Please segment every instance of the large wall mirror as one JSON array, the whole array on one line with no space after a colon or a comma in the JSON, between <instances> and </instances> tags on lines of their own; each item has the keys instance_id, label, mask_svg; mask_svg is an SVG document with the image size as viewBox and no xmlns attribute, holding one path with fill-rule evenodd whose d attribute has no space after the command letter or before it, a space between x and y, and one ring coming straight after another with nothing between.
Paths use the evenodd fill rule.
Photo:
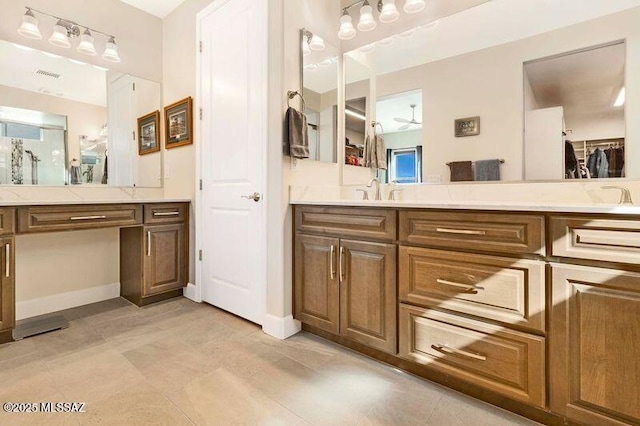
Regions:
<instances>
[{"instance_id":1,"label":"large wall mirror","mask_svg":"<svg viewBox=\"0 0 640 426\"><path fill-rule=\"evenodd\" d=\"M336 163L337 159L336 149L337 145L337 112L338 80L338 66L339 52L338 48L325 41L322 37L303 28L300 33L302 50L302 77L303 95L305 102L305 113L307 117L309 142L309 159L324 162Z\"/></svg>"},{"instance_id":2,"label":"large wall mirror","mask_svg":"<svg viewBox=\"0 0 640 426\"><path fill-rule=\"evenodd\" d=\"M0 185L102 185L126 187L161 187L162 152L138 155L137 118L161 109L161 91L159 83L111 71L60 56L0 40Z\"/></svg>"},{"instance_id":3,"label":"large wall mirror","mask_svg":"<svg viewBox=\"0 0 640 426\"><path fill-rule=\"evenodd\" d=\"M505 30L492 35L484 34L472 43L459 34L469 34L467 26L474 25L475 10L469 10L464 17L456 15L389 37L343 54L346 132L344 164L366 166L366 158L352 159L361 153L368 154L366 146L360 150L362 142L382 137L385 146L376 156L386 158L386 167L372 171L382 183L414 183L556 181L574 179L607 179L640 178L640 124L626 118L636 109L639 65L638 23L640 7L635 7L587 20L577 20L568 26L544 29L546 24L533 18L527 25L540 30L519 38ZM501 25L499 14L485 13L477 16L487 29L486 21ZM482 8L500 7L489 2Z\"/></svg>"}]
</instances>

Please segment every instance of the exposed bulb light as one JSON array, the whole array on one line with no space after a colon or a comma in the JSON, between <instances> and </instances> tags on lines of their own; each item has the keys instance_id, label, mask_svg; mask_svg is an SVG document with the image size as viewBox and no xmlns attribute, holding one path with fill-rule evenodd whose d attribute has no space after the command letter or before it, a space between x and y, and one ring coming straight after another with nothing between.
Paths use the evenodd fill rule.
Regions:
<instances>
[{"instance_id":1,"label":"exposed bulb light","mask_svg":"<svg viewBox=\"0 0 640 426\"><path fill-rule=\"evenodd\" d=\"M380 14L379 17L380 22L385 23L391 23L397 21L400 15L397 9L395 4L395 0L380 0L379 3Z\"/></svg>"},{"instance_id":2,"label":"exposed bulb light","mask_svg":"<svg viewBox=\"0 0 640 426\"><path fill-rule=\"evenodd\" d=\"M368 0L365 0L360 10L360 18L357 27L360 31L366 32L374 30L378 26L373 16L373 10L370 5Z\"/></svg>"},{"instance_id":3,"label":"exposed bulb light","mask_svg":"<svg viewBox=\"0 0 640 426\"><path fill-rule=\"evenodd\" d=\"M23 15L22 19L22 23L18 31L19 34L27 38L34 39L42 39L42 35L39 30L38 25L38 21L31 9L27 8L27 12Z\"/></svg>"},{"instance_id":4,"label":"exposed bulb light","mask_svg":"<svg viewBox=\"0 0 640 426\"><path fill-rule=\"evenodd\" d=\"M68 33L67 28L62 24L64 23L60 19L54 27L53 33L48 41L53 45L58 47L65 48L70 48L71 45L68 37Z\"/></svg>"},{"instance_id":5,"label":"exposed bulb light","mask_svg":"<svg viewBox=\"0 0 640 426\"><path fill-rule=\"evenodd\" d=\"M118 49L114 37L110 37L106 45L106 47L102 57L105 61L118 63L121 60L118 53Z\"/></svg>"},{"instance_id":6,"label":"exposed bulb light","mask_svg":"<svg viewBox=\"0 0 640 426\"><path fill-rule=\"evenodd\" d=\"M426 4L425 0L406 0L404 7L404 11L409 14L418 13L425 9L426 5Z\"/></svg>"},{"instance_id":7,"label":"exposed bulb light","mask_svg":"<svg viewBox=\"0 0 640 426\"><path fill-rule=\"evenodd\" d=\"M626 100L626 91L625 87L622 87L614 104L614 107L620 107L624 105Z\"/></svg>"},{"instance_id":8,"label":"exposed bulb light","mask_svg":"<svg viewBox=\"0 0 640 426\"><path fill-rule=\"evenodd\" d=\"M77 48L77 51L83 54L91 56L96 56L97 53L94 44L94 38L91 34L90 30L87 28L84 32L81 37L81 41Z\"/></svg>"},{"instance_id":9,"label":"exposed bulb light","mask_svg":"<svg viewBox=\"0 0 640 426\"><path fill-rule=\"evenodd\" d=\"M340 19L340 29L338 33L338 37L342 40L349 40L355 37L357 33L353 25L351 17L346 9L345 9L343 14Z\"/></svg>"},{"instance_id":10,"label":"exposed bulb light","mask_svg":"<svg viewBox=\"0 0 640 426\"><path fill-rule=\"evenodd\" d=\"M345 109L345 114L361 120L364 121L366 121L366 116L362 114L349 109Z\"/></svg>"},{"instance_id":11,"label":"exposed bulb light","mask_svg":"<svg viewBox=\"0 0 640 426\"><path fill-rule=\"evenodd\" d=\"M314 51L321 51L325 49L325 45L324 41L320 36L313 34L310 39L308 44L310 49Z\"/></svg>"}]
</instances>

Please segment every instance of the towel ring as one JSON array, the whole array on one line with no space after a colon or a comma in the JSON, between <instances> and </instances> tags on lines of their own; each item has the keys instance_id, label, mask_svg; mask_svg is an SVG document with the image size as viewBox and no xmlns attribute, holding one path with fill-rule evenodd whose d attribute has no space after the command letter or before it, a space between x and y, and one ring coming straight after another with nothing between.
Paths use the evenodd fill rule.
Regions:
<instances>
[{"instance_id":1,"label":"towel ring","mask_svg":"<svg viewBox=\"0 0 640 426\"><path fill-rule=\"evenodd\" d=\"M381 123L377 121L372 121L371 125L374 129L374 133L375 135L376 126L379 126L381 130L382 134L385 134L384 129Z\"/></svg>"},{"instance_id":2,"label":"towel ring","mask_svg":"<svg viewBox=\"0 0 640 426\"><path fill-rule=\"evenodd\" d=\"M306 106L304 98L300 92L296 91L288 91L287 94L288 100L287 98L287 103L288 107L291 107L290 102L295 96L299 96L301 100L302 113L306 110Z\"/></svg>"}]
</instances>

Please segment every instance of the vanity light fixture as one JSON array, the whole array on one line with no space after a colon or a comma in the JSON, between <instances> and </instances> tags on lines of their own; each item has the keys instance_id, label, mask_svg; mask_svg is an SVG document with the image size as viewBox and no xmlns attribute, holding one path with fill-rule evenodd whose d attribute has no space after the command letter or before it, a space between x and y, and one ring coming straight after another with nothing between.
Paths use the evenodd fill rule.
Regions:
<instances>
[{"instance_id":1,"label":"vanity light fixture","mask_svg":"<svg viewBox=\"0 0 640 426\"><path fill-rule=\"evenodd\" d=\"M301 31L303 36L302 39L302 48L304 56L308 56L313 51L321 51L325 50L326 46L323 39L319 36L304 28Z\"/></svg>"},{"instance_id":2,"label":"vanity light fixture","mask_svg":"<svg viewBox=\"0 0 640 426\"><path fill-rule=\"evenodd\" d=\"M624 105L626 100L626 91L625 87L622 87L618 95L614 104L614 107L620 107Z\"/></svg>"},{"instance_id":3,"label":"vanity light fixture","mask_svg":"<svg viewBox=\"0 0 640 426\"><path fill-rule=\"evenodd\" d=\"M22 23L18 31L19 34L25 37L33 39L43 39L38 27L38 20L35 16L34 12L52 18L56 20L52 34L47 41L53 45L62 48L71 48L71 39L80 38L80 42L76 50L83 54L96 57L97 53L94 43L94 37L92 32L101 34L107 38L106 47L102 55L102 59L111 62L120 62L120 59L114 36L77 23L71 20L40 11L27 6L27 11L22 18ZM84 28L84 32L81 32L81 28Z\"/></svg>"},{"instance_id":4,"label":"vanity light fixture","mask_svg":"<svg viewBox=\"0 0 640 426\"><path fill-rule=\"evenodd\" d=\"M377 23L373 15L373 9L370 4L369 0L357 0L342 9L343 11L340 21L340 28L337 36L342 40L350 40L356 36L357 32L353 25L352 18L349 13L349 9L361 4L359 20L357 26L358 30L364 32L372 31L377 27ZM400 13L397 8L394 0L377 0L377 9L379 13L379 21L382 23L391 23L396 21L400 18ZM405 0L403 9L406 13L411 14L417 13L423 11L426 6L425 0Z\"/></svg>"}]
</instances>

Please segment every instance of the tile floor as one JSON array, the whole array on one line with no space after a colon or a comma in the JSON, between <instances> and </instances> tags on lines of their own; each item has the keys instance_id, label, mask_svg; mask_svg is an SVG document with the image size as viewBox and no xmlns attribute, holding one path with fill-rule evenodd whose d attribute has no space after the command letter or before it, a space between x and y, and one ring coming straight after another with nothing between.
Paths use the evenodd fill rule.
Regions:
<instances>
[{"instance_id":1,"label":"tile floor","mask_svg":"<svg viewBox=\"0 0 640 426\"><path fill-rule=\"evenodd\" d=\"M0 413L0 425L138 425L207 425L211 424L284 425L489 425L532 425L536 423L399 371L306 333L301 333L285 341L279 341L264 334L257 326L208 305L194 303L184 297L139 309L123 299L115 299L62 312L70 322L70 328L0 346L0 402L86 402L86 413L48 414L26 414Z\"/></svg>"}]
</instances>

